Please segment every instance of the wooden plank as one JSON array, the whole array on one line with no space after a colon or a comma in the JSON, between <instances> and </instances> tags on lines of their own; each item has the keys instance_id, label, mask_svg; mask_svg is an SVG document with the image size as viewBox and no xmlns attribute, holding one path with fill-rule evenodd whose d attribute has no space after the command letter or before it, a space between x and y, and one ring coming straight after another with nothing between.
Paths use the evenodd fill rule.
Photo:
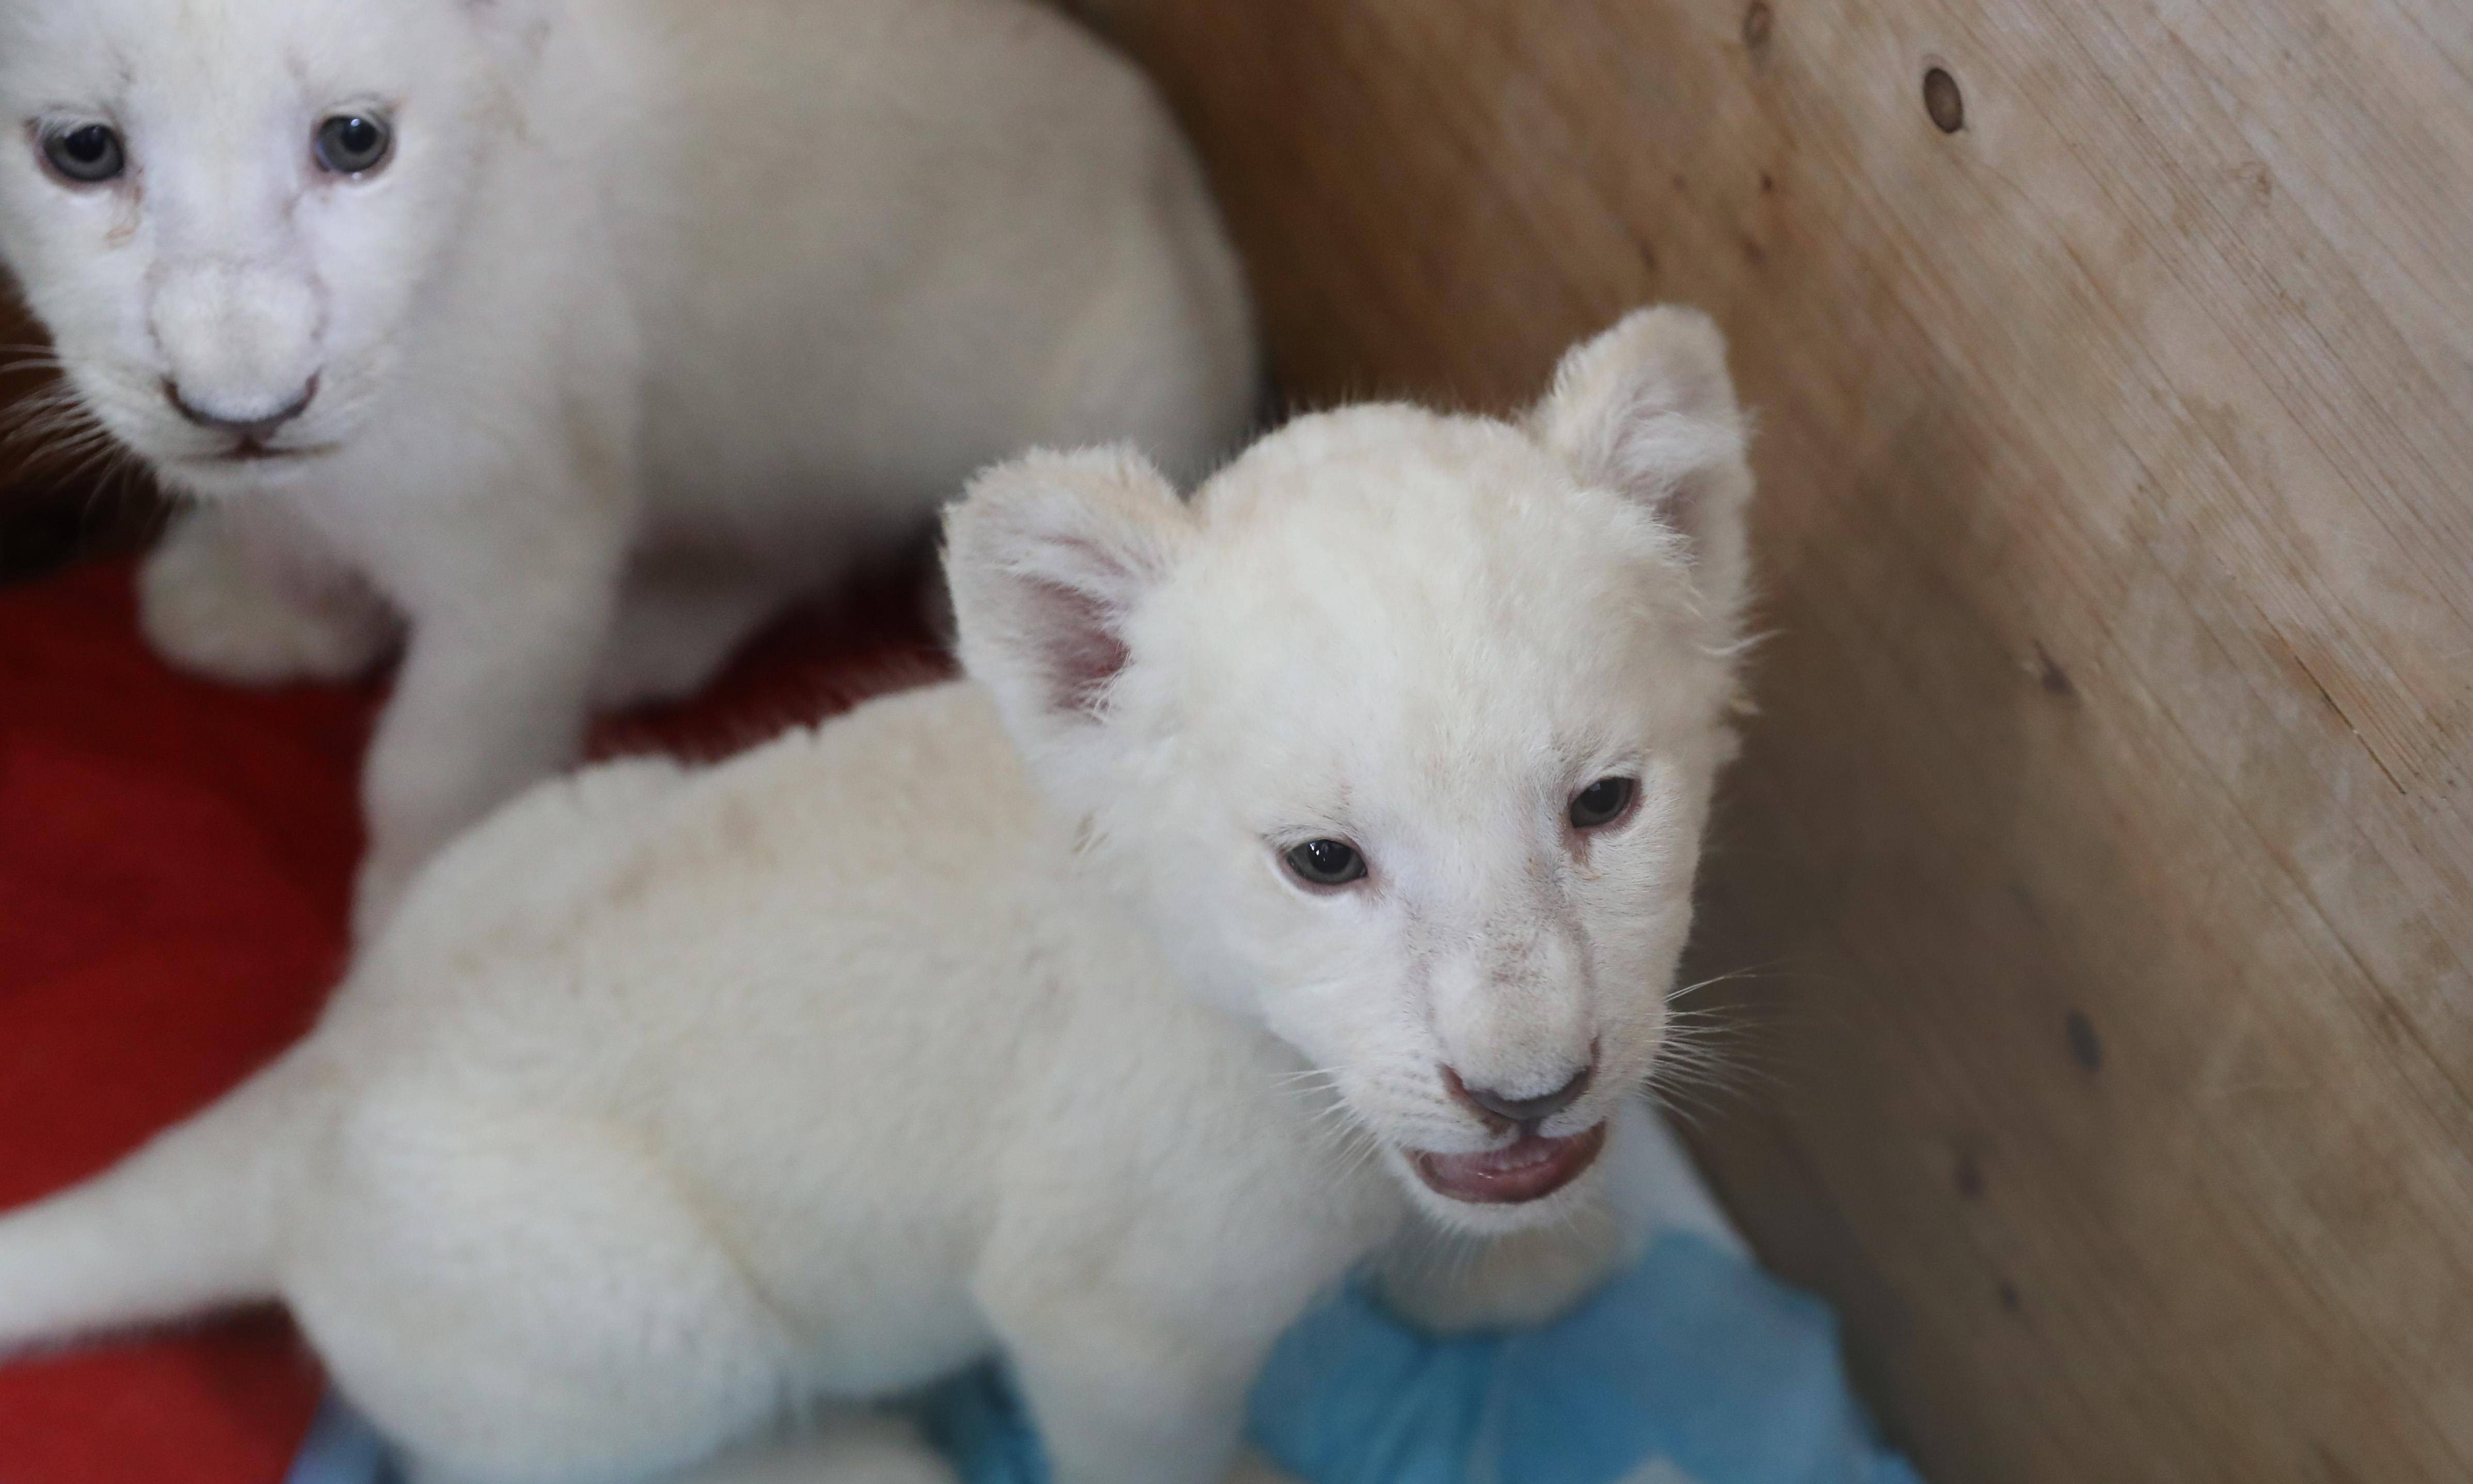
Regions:
<instances>
[{"instance_id":1,"label":"wooden plank","mask_svg":"<svg viewBox=\"0 0 2473 1484\"><path fill-rule=\"evenodd\" d=\"M1253 266L1279 372L1304 404L1381 389L1496 405L1529 395L1562 345L1639 299L1683 298L1718 314L1762 422L1759 550L1770 597L1756 719L1715 846L1700 964L1764 971L1709 992L1746 1031L1747 1085L1699 1127L1702 1147L1768 1257L1844 1305L1857 1364L1901 1437L1940 1480L2460 1480L2473 1473L2473 20L2438 0L1082 0L1082 12L1155 69L1199 139ZM1947 133L1926 112L1925 74L1954 78L1964 122Z\"/></svg>"}]
</instances>

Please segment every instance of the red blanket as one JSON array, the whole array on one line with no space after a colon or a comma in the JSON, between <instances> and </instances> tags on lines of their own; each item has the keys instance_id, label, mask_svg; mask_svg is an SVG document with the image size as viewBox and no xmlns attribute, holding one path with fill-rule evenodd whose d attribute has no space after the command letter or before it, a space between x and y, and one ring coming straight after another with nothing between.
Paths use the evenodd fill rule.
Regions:
<instances>
[{"instance_id":1,"label":"red blanket","mask_svg":"<svg viewBox=\"0 0 2473 1484\"><path fill-rule=\"evenodd\" d=\"M244 691L182 678L152 657L133 631L129 567L110 562L0 592L0 1208L11 1207L94 1172L167 1123L210 1100L303 1031L342 969L348 880L360 845L353 779L380 686ZM321 1383L314 1363L279 1316L265 1312L0 1367L0 1480L8 1484L268 1484L280 1478L305 1428ZM671 748L708 755L944 670L901 589L890 589L770 634L695 706L603 725L595 752Z\"/></svg>"}]
</instances>

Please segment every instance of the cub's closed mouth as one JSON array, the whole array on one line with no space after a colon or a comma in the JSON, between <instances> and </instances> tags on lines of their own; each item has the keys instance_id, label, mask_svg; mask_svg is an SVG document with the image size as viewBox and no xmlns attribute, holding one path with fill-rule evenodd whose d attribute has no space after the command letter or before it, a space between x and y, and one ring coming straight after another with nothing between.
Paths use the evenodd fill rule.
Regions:
<instances>
[{"instance_id":1,"label":"cub's closed mouth","mask_svg":"<svg viewBox=\"0 0 2473 1484\"><path fill-rule=\"evenodd\" d=\"M1573 1182L1592 1164L1603 1147L1608 1126L1602 1122L1579 1133L1554 1138L1527 1133L1504 1148L1469 1154L1410 1153L1410 1161L1421 1179L1432 1189L1449 1198L1474 1204L1518 1204L1544 1198Z\"/></svg>"}]
</instances>

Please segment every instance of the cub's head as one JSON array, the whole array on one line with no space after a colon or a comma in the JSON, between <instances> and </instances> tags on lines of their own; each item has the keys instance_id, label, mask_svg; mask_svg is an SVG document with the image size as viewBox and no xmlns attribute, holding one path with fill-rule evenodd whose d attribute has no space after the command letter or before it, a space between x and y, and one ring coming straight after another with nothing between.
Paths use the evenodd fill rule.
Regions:
<instances>
[{"instance_id":1,"label":"cub's head","mask_svg":"<svg viewBox=\"0 0 2473 1484\"><path fill-rule=\"evenodd\" d=\"M1014 739L1054 802L1086 825L1092 865L1125 891L1195 987L1260 1018L1311 1061L1428 1210L1457 1227L1499 1233L1560 1216L1592 1168L1612 1111L1647 1077L1659 1053L1714 776L1729 755L1751 477L1719 335L1704 316L1671 307L1641 311L1568 355L1544 401L1520 424L1377 405L1305 418L1263 440L1184 502L1143 462L1121 452L1030 456L985 474L949 518L948 558L966 667L994 692Z\"/></svg>"},{"instance_id":2,"label":"cub's head","mask_svg":"<svg viewBox=\"0 0 2473 1484\"><path fill-rule=\"evenodd\" d=\"M0 0L0 247L88 413L177 486L207 496L278 478L340 445L387 389L392 349L454 234L478 151L514 123L504 80L531 44L511 0Z\"/></svg>"}]
</instances>

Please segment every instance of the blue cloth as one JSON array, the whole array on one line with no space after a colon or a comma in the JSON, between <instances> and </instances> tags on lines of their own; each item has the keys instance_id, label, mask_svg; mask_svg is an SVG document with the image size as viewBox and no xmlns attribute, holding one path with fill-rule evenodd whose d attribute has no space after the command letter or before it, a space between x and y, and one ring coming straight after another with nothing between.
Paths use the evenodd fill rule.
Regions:
<instances>
[{"instance_id":1,"label":"blue cloth","mask_svg":"<svg viewBox=\"0 0 2473 1484\"><path fill-rule=\"evenodd\" d=\"M1921 1484L1905 1461L1881 1448L1843 1377L1833 1317L1820 1302L1778 1284L1743 1259L1693 1233L1667 1232L1640 1263L1562 1321L1534 1332L1432 1340L1401 1325L1359 1290L1305 1317L1277 1347L1252 1398L1250 1436L1267 1457L1309 1484ZM971 1484L1046 1484L1035 1438L1000 1376L991 1368L947 1386L930 1401L929 1429L955 1457Z\"/></svg>"},{"instance_id":2,"label":"blue cloth","mask_svg":"<svg viewBox=\"0 0 2473 1484\"><path fill-rule=\"evenodd\" d=\"M399 1471L393 1467L381 1441L368 1425L331 1392L323 1401L309 1432L285 1479L285 1484L399 1484Z\"/></svg>"},{"instance_id":3,"label":"blue cloth","mask_svg":"<svg viewBox=\"0 0 2473 1484\"><path fill-rule=\"evenodd\" d=\"M1559 1323L1530 1332L1442 1340L1424 1338L1355 1289L1302 1319L1275 1351L1251 1400L1250 1436L1266 1456L1309 1484L1922 1484L1904 1461L1881 1448L1843 1377L1833 1317L1820 1302L1777 1283L1742 1258L1690 1232L1662 1233L1642 1261ZM953 1456L969 1484L1046 1484L1036 1438L999 1369L988 1366L937 1389L925 1401L929 1434ZM329 1401L287 1484L387 1484L379 1443L341 1406Z\"/></svg>"}]
</instances>

